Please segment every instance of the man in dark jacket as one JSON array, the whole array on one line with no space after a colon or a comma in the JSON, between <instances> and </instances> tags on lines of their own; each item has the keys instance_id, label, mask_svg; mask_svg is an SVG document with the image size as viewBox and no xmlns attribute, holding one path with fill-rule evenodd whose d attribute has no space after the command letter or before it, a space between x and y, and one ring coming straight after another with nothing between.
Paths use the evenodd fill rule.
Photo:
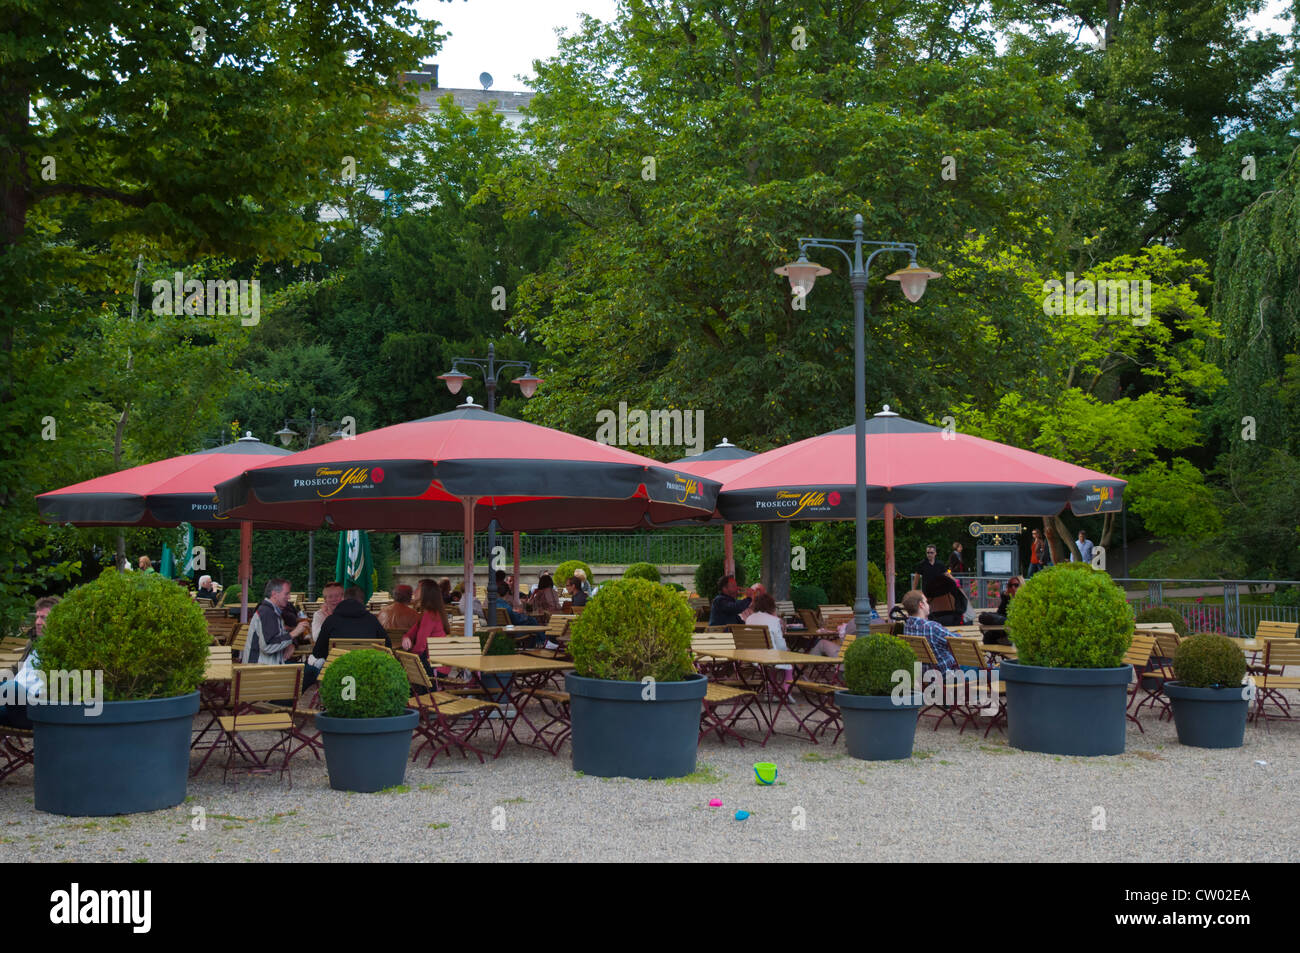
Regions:
<instances>
[{"instance_id":1,"label":"man in dark jacket","mask_svg":"<svg viewBox=\"0 0 1300 953\"><path fill-rule=\"evenodd\" d=\"M359 587L351 586L344 590L344 596L323 624L311 654L305 662L303 690L315 683L328 657L331 638L364 639L376 639L387 643L387 632L376 616L369 612L364 605L364 594Z\"/></svg>"},{"instance_id":2,"label":"man in dark jacket","mask_svg":"<svg viewBox=\"0 0 1300 953\"><path fill-rule=\"evenodd\" d=\"M709 625L724 625L743 624L741 613L748 609L752 601L752 592L749 598L738 599L739 590L737 581L733 575L726 575L719 580L718 588L719 592L712 602L709 621Z\"/></svg>"}]
</instances>

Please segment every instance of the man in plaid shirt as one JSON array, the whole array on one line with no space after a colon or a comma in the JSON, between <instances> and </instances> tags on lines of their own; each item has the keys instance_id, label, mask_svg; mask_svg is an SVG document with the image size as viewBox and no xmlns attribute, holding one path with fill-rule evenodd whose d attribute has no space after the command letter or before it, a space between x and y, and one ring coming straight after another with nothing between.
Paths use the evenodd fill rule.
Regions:
<instances>
[{"instance_id":1,"label":"man in plaid shirt","mask_svg":"<svg viewBox=\"0 0 1300 953\"><path fill-rule=\"evenodd\" d=\"M947 638L956 636L943 626L928 619L930 605L921 590L912 590L903 595L902 604L908 616L904 625L904 634L910 636L924 636L930 644L938 663L937 668L943 672L960 669L947 645Z\"/></svg>"}]
</instances>

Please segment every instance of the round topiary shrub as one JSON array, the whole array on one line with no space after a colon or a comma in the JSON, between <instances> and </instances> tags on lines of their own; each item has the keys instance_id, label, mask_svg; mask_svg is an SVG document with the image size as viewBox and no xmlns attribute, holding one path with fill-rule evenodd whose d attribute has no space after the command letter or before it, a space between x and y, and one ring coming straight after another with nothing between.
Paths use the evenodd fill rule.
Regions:
<instances>
[{"instance_id":1,"label":"round topiary shrub","mask_svg":"<svg viewBox=\"0 0 1300 953\"><path fill-rule=\"evenodd\" d=\"M49 614L43 635L36 647L42 671L103 671L103 701L124 701L174 697L193 693L203 681L211 638L201 609L181 587L157 574L123 573L108 568L94 581L73 589Z\"/></svg>"},{"instance_id":2,"label":"round topiary shrub","mask_svg":"<svg viewBox=\"0 0 1300 953\"><path fill-rule=\"evenodd\" d=\"M1025 665L1061 668L1114 668L1120 666L1134 631L1134 617L1123 590L1105 573L1072 571L1065 564L1036 573L1023 584L1009 604L1006 630L1018 653L1018 662Z\"/></svg>"},{"instance_id":3,"label":"round topiary shrub","mask_svg":"<svg viewBox=\"0 0 1300 953\"><path fill-rule=\"evenodd\" d=\"M856 559L839 563L832 571L829 592L829 601L834 604L853 606L856 600ZM868 588L872 605L885 601L885 582L883 574L874 562L868 562Z\"/></svg>"},{"instance_id":4,"label":"round topiary shrub","mask_svg":"<svg viewBox=\"0 0 1300 953\"><path fill-rule=\"evenodd\" d=\"M794 586L791 591L791 600L795 609L805 609L815 611L821 606L830 602L824 589L815 585Z\"/></svg>"},{"instance_id":5,"label":"round topiary shrub","mask_svg":"<svg viewBox=\"0 0 1300 953\"><path fill-rule=\"evenodd\" d=\"M1240 686L1246 673L1246 664L1243 652L1225 636L1207 633L1191 635L1179 643L1173 662L1175 679L1184 686L1194 688L1235 687Z\"/></svg>"},{"instance_id":6,"label":"round topiary shrub","mask_svg":"<svg viewBox=\"0 0 1300 953\"><path fill-rule=\"evenodd\" d=\"M679 682L694 671L691 648L695 616L687 602L667 587L641 579L622 579L603 584L599 598L589 602L585 610L571 622L569 648L577 674L582 677L619 681L638 681L649 676L660 682Z\"/></svg>"},{"instance_id":7,"label":"round topiary shrub","mask_svg":"<svg viewBox=\"0 0 1300 953\"><path fill-rule=\"evenodd\" d=\"M663 583L677 592L682 593L686 592L684 585L674 582Z\"/></svg>"},{"instance_id":8,"label":"round topiary shrub","mask_svg":"<svg viewBox=\"0 0 1300 953\"><path fill-rule=\"evenodd\" d=\"M717 584L724 572L724 556L720 552L706 557L698 566L694 575L695 591L699 596L711 599L718 594ZM746 587L746 576L743 565L738 561L736 565L736 581L742 590Z\"/></svg>"},{"instance_id":9,"label":"round topiary shrub","mask_svg":"<svg viewBox=\"0 0 1300 953\"><path fill-rule=\"evenodd\" d=\"M625 571L623 578L638 578L645 579L657 583L661 581L661 576L658 567L651 563L645 562L638 562L629 565Z\"/></svg>"},{"instance_id":10,"label":"round topiary shrub","mask_svg":"<svg viewBox=\"0 0 1300 953\"><path fill-rule=\"evenodd\" d=\"M517 654L517 644L514 638L505 632L493 633L482 633L476 632L480 645L482 654L486 656L513 655ZM492 641L488 643L489 637Z\"/></svg>"},{"instance_id":11,"label":"round topiary shrub","mask_svg":"<svg viewBox=\"0 0 1300 953\"><path fill-rule=\"evenodd\" d=\"M909 680L913 677L916 655L908 644L895 636L877 633L857 638L849 645L844 654L844 679L848 692L855 695L878 696L889 696L899 681L893 676L898 672L906 672Z\"/></svg>"},{"instance_id":12,"label":"round topiary shrub","mask_svg":"<svg viewBox=\"0 0 1300 953\"><path fill-rule=\"evenodd\" d=\"M1186 637L1188 633L1187 622L1181 613L1175 609L1165 606L1154 606L1141 610L1136 617L1137 623L1154 622L1165 622L1172 623L1179 637Z\"/></svg>"},{"instance_id":13,"label":"round topiary shrub","mask_svg":"<svg viewBox=\"0 0 1300 953\"><path fill-rule=\"evenodd\" d=\"M401 663L390 654L374 649L362 649L349 652L328 665L320 679L320 696L327 716L342 718L379 718L400 716L405 712L410 695L410 686Z\"/></svg>"},{"instance_id":14,"label":"round topiary shrub","mask_svg":"<svg viewBox=\"0 0 1300 953\"><path fill-rule=\"evenodd\" d=\"M595 586L594 573L589 565L579 560L566 560L558 565L552 576L555 587L559 590L563 590L576 569L581 568L585 573L589 585Z\"/></svg>"}]
</instances>

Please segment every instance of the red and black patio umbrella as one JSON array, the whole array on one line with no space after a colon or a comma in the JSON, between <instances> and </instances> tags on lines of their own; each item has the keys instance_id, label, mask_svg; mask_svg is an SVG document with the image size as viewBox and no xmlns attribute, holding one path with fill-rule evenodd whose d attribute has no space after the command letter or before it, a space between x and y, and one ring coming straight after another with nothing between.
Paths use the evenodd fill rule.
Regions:
<instances>
[{"instance_id":1,"label":"red and black patio umbrella","mask_svg":"<svg viewBox=\"0 0 1300 953\"><path fill-rule=\"evenodd\" d=\"M291 455L290 451L261 442L249 434L233 443L206 450L137 466L38 495L36 499L40 516L48 522L88 527L105 526L174 527L185 521L204 529L228 529L238 525L241 531L242 618L246 621L248 583L251 576L251 533L253 529L314 529L318 524L298 524L277 514L266 520L241 521L218 514L215 485L269 459L276 459Z\"/></svg>"},{"instance_id":2,"label":"red and black patio umbrella","mask_svg":"<svg viewBox=\"0 0 1300 953\"><path fill-rule=\"evenodd\" d=\"M267 462L217 486L220 513L233 518L281 518L295 522L328 522L334 529L396 531L463 529L466 537L466 592L472 592L472 534L495 519L505 531L634 528L646 520L658 523L713 514L719 484L623 450L545 427L488 412L471 401L454 411L384 428L294 454L291 458Z\"/></svg>"},{"instance_id":3,"label":"red and black patio umbrella","mask_svg":"<svg viewBox=\"0 0 1300 953\"><path fill-rule=\"evenodd\" d=\"M1068 507L1078 516L1120 511L1126 481L1022 449L902 418L886 409L867 421L868 516L886 518L886 578L893 584L892 517L938 517L995 514L1051 517ZM856 509L855 430L850 426L756 455L710 474L724 485L716 506L727 522L773 522L785 520L852 520Z\"/></svg>"}]
</instances>

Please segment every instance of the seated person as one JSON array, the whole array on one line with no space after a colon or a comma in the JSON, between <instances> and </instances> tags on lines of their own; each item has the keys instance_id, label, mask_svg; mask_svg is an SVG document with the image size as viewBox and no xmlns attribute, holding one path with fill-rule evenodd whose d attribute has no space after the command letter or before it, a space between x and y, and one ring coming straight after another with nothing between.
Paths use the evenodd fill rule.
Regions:
<instances>
[{"instance_id":1,"label":"seated person","mask_svg":"<svg viewBox=\"0 0 1300 953\"><path fill-rule=\"evenodd\" d=\"M758 596L766 593L765 587L760 583L755 583L749 590L749 594L752 599L756 601ZM752 614L756 611L755 602L751 602L750 607L740 613L742 621L748 624Z\"/></svg>"},{"instance_id":2,"label":"seated person","mask_svg":"<svg viewBox=\"0 0 1300 953\"><path fill-rule=\"evenodd\" d=\"M515 611L509 603L509 593L507 584L503 583L499 591L497 606L505 611L511 625L521 625L534 626L543 624L531 616ZM530 647L534 647L544 641L544 634L538 634L519 641Z\"/></svg>"},{"instance_id":3,"label":"seated person","mask_svg":"<svg viewBox=\"0 0 1300 953\"><path fill-rule=\"evenodd\" d=\"M207 599L215 602L218 598L221 585L213 582L211 575L205 574L199 578L198 586L195 593L195 597L199 599Z\"/></svg>"},{"instance_id":4,"label":"seated person","mask_svg":"<svg viewBox=\"0 0 1300 953\"><path fill-rule=\"evenodd\" d=\"M588 594L582 587L575 573L566 584L566 588L570 597L572 606L577 607L582 607L586 605L588 600Z\"/></svg>"},{"instance_id":5,"label":"seated person","mask_svg":"<svg viewBox=\"0 0 1300 953\"><path fill-rule=\"evenodd\" d=\"M990 626L1001 626L1005 624L1009 603L1023 583L1021 576L1013 576L1008 581L1000 599L998 608L996 612L981 612L977 620L983 625ZM1002 630L991 630L985 634L986 641L993 643L1010 644L1010 640Z\"/></svg>"},{"instance_id":6,"label":"seated person","mask_svg":"<svg viewBox=\"0 0 1300 953\"><path fill-rule=\"evenodd\" d=\"M402 650L413 652L419 656L427 671L432 677L437 674L429 665L428 657L429 639L447 637L451 630L449 617L442 596L442 589L430 579L420 580L420 588L416 606L417 619L404 636L401 643ZM439 670L445 675L448 670Z\"/></svg>"},{"instance_id":7,"label":"seated person","mask_svg":"<svg viewBox=\"0 0 1300 953\"><path fill-rule=\"evenodd\" d=\"M344 587L342 582L332 581L325 585L322 596L322 606L312 615L311 628L311 634L313 642L318 639L324 622L332 613L342 599Z\"/></svg>"},{"instance_id":8,"label":"seated person","mask_svg":"<svg viewBox=\"0 0 1300 953\"><path fill-rule=\"evenodd\" d=\"M910 636L923 636L930 644L938 663L936 667L943 672L954 671L960 668L952 655L947 643L948 637L957 637L940 624L928 618L929 614L929 603L924 593L919 590L911 590L903 596L902 604L908 616L904 625L904 634Z\"/></svg>"},{"instance_id":9,"label":"seated person","mask_svg":"<svg viewBox=\"0 0 1300 953\"><path fill-rule=\"evenodd\" d=\"M39 672L40 663L37 650L39 640L42 635L50 610L61 601L60 597L52 596L39 599L35 605L35 621L28 635L32 643L31 649L12 679L12 684L0 685L0 698L18 698L31 699L39 698L44 688L44 681ZM0 702L0 723L18 729L31 729L33 725L27 716L27 706L26 701L6 705Z\"/></svg>"},{"instance_id":10,"label":"seated person","mask_svg":"<svg viewBox=\"0 0 1300 953\"><path fill-rule=\"evenodd\" d=\"M838 658L841 650L841 639L848 634L856 634L856 625L855 620L851 619L838 627L836 635L823 637L814 645L809 654L832 658ZM873 606L870 610L870 620L878 621L880 616Z\"/></svg>"},{"instance_id":11,"label":"seated person","mask_svg":"<svg viewBox=\"0 0 1300 953\"><path fill-rule=\"evenodd\" d=\"M419 619L420 613L411 606L413 595L413 589L411 585L403 584L396 587L393 592L393 602L380 611L378 617L381 624L386 629L408 629Z\"/></svg>"},{"instance_id":12,"label":"seated person","mask_svg":"<svg viewBox=\"0 0 1300 953\"><path fill-rule=\"evenodd\" d=\"M963 624L968 604L967 598L951 575L945 574L934 582L935 593L931 595L927 594L927 599L931 604L930 619L944 626Z\"/></svg>"},{"instance_id":13,"label":"seated person","mask_svg":"<svg viewBox=\"0 0 1300 953\"><path fill-rule=\"evenodd\" d=\"M377 639L387 645L387 633L377 617L367 610L364 603L365 595L359 587L351 586L343 590L343 597L323 624L310 656L305 661L304 690L316 681L328 657L331 638L368 639Z\"/></svg>"},{"instance_id":14,"label":"seated person","mask_svg":"<svg viewBox=\"0 0 1300 953\"><path fill-rule=\"evenodd\" d=\"M718 593L712 601L708 625L724 625L743 624L742 613L750 607L754 590L750 589L747 598L738 599L739 589L735 575L725 575L718 580Z\"/></svg>"},{"instance_id":15,"label":"seated person","mask_svg":"<svg viewBox=\"0 0 1300 953\"><path fill-rule=\"evenodd\" d=\"M784 622L776 614L776 604L772 596L764 591L759 591L753 598L750 612L745 623L749 625L762 625L768 629L772 648L781 651L789 651L784 635ZM791 677L792 667L788 664L782 663L774 667L779 670L784 670L787 674L784 678L788 681Z\"/></svg>"},{"instance_id":16,"label":"seated person","mask_svg":"<svg viewBox=\"0 0 1300 953\"><path fill-rule=\"evenodd\" d=\"M255 618L251 620L249 634L241 661L246 664L280 664L292 659L294 641L305 634L309 623L304 619L298 619L288 605L290 580L276 577L268 581L264 589L264 599L257 607Z\"/></svg>"},{"instance_id":17,"label":"seated person","mask_svg":"<svg viewBox=\"0 0 1300 953\"><path fill-rule=\"evenodd\" d=\"M476 619L476 624L480 624L484 626L488 625L485 609L481 601L476 596L472 596L468 592L459 597L458 601L462 616L466 615L472 612Z\"/></svg>"},{"instance_id":18,"label":"seated person","mask_svg":"<svg viewBox=\"0 0 1300 953\"><path fill-rule=\"evenodd\" d=\"M580 588L585 595L590 596L591 592L591 586L586 574L585 570L581 568L574 569L573 578L577 579Z\"/></svg>"},{"instance_id":19,"label":"seated person","mask_svg":"<svg viewBox=\"0 0 1300 953\"><path fill-rule=\"evenodd\" d=\"M538 618L546 617L559 611L560 607L559 598L554 587L553 577L549 574L542 574L539 578L537 589L531 595L528 606L533 615Z\"/></svg>"}]
</instances>

